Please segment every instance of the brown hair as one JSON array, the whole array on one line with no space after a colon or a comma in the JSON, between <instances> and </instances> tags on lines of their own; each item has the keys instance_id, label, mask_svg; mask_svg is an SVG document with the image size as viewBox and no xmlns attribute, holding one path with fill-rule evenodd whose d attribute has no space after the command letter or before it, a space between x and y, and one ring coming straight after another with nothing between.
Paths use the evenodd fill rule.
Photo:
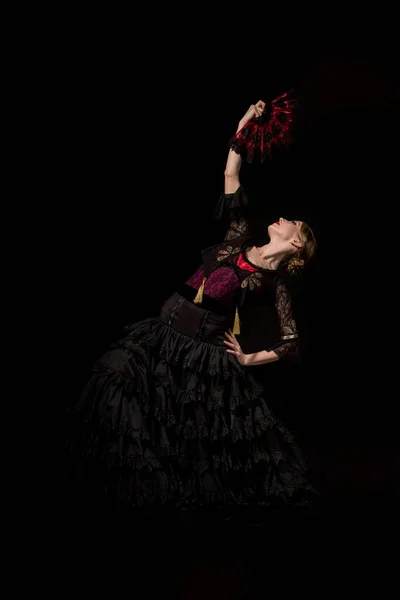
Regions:
<instances>
[{"instance_id":1,"label":"brown hair","mask_svg":"<svg viewBox=\"0 0 400 600\"><path fill-rule=\"evenodd\" d=\"M309 226L303 221L300 228L300 237L302 244L301 248L287 260L286 264L286 268L289 274L292 275L297 274L314 255L317 248L316 240L313 232Z\"/></svg>"}]
</instances>

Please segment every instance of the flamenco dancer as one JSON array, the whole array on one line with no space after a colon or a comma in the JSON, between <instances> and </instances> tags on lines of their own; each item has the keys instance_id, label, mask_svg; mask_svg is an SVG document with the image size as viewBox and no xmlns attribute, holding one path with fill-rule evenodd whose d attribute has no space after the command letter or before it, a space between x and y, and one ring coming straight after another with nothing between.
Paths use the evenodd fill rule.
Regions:
<instances>
[{"instance_id":1,"label":"flamenco dancer","mask_svg":"<svg viewBox=\"0 0 400 600\"><path fill-rule=\"evenodd\" d=\"M291 434L269 409L269 390L260 387L248 367L283 360L297 360L299 341L289 293L281 275L297 273L316 251L316 242L310 227L302 221L282 218L268 227L268 244L257 247L246 214L248 199L239 179L242 159L252 162L256 156L265 161L274 149L284 148L289 143L294 103L289 93L267 104L261 101L250 107L241 120L230 146L225 171L225 188L216 210L216 218L227 220L225 239L202 251L202 265L164 304L158 316L137 322L125 328L123 337L98 359L73 414L73 479L82 505L105 506L111 510L160 509L187 509L216 508L220 514L246 506L265 509L302 504L314 493L305 476L306 464ZM263 350L245 354L241 347L241 311L252 313L257 306L267 307L267 324Z\"/></svg>"}]
</instances>

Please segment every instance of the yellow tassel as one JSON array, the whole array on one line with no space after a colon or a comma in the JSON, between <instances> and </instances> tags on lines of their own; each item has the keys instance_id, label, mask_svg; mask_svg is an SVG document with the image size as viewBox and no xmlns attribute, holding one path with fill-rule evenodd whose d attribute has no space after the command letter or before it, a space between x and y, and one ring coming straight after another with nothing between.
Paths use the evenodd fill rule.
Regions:
<instances>
[{"instance_id":1,"label":"yellow tassel","mask_svg":"<svg viewBox=\"0 0 400 600\"><path fill-rule=\"evenodd\" d=\"M235 335L239 335L240 333L240 322L238 310L238 307L236 307L235 317L234 321L233 332Z\"/></svg>"},{"instance_id":2,"label":"yellow tassel","mask_svg":"<svg viewBox=\"0 0 400 600\"><path fill-rule=\"evenodd\" d=\"M205 277L204 277L196 295L193 301L193 302L197 304L201 304L203 300L203 298L204 286L207 278Z\"/></svg>"}]
</instances>

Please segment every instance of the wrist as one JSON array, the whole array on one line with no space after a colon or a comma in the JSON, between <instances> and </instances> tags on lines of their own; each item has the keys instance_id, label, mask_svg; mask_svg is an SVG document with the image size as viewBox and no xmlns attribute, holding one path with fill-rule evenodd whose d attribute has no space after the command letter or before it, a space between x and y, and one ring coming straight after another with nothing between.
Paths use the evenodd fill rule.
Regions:
<instances>
[{"instance_id":1,"label":"wrist","mask_svg":"<svg viewBox=\"0 0 400 600\"><path fill-rule=\"evenodd\" d=\"M244 366L250 366L251 364L251 360L252 354L244 354L243 363Z\"/></svg>"}]
</instances>

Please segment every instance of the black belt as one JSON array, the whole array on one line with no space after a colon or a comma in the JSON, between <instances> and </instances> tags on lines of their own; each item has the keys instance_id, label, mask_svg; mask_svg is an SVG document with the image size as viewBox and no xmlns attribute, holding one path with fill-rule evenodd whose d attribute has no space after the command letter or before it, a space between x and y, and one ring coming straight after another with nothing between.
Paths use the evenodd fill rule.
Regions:
<instances>
[{"instance_id":1,"label":"black belt","mask_svg":"<svg viewBox=\"0 0 400 600\"><path fill-rule=\"evenodd\" d=\"M225 316L234 315L235 307L231 305L229 306L222 303L210 297L206 294L203 294L203 298L202 302L200 306L204 309L219 315ZM186 284L184 284L177 289L176 292L184 297L187 301L193 302L197 292L197 290Z\"/></svg>"}]
</instances>

